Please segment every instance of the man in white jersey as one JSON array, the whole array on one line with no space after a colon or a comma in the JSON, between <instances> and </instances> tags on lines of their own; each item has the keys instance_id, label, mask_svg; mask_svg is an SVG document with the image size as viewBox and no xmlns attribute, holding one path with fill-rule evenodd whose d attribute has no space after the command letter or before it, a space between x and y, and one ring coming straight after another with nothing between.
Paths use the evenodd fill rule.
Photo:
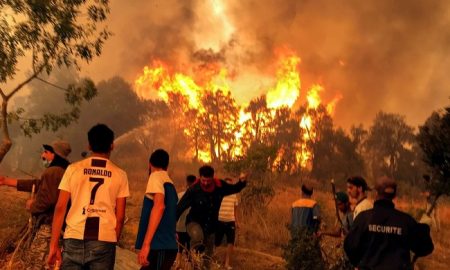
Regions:
<instances>
[{"instance_id":1,"label":"man in white jersey","mask_svg":"<svg viewBox=\"0 0 450 270\"><path fill-rule=\"evenodd\" d=\"M221 204L219 211L219 221L215 237L215 242L216 246L220 246L222 241L223 237L226 236L227 242L227 248L226 252L224 265L225 269L230 270L232 269L230 262L235 242L236 233L236 229L238 226L237 214L236 216L238 201L237 194L233 194L224 197ZM232 179L226 177L225 181L229 184L234 184Z\"/></svg>"},{"instance_id":2,"label":"man in white jersey","mask_svg":"<svg viewBox=\"0 0 450 270\"><path fill-rule=\"evenodd\" d=\"M114 135L113 131L103 124L97 124L89 130L88 135L89 147L92 152L90 157L70 165L67 169L59 186L60 192L56 206L52 226L52 235L49 254L47 261L51 267L57 261L61 261L61 252L58 242L66 211L69 200L72 202L66 218L66 228L64 234L62 264L60 269L114 269L115 255L115 246L120 236L125 214L126 199L129 195L128 179L126 173L109 160L110 155L113 148Z\"/></svg>"},{"instance_id":3,"label":"man in white jersey","mask_svg":"<svg viewBox=\"0 0 450 270\"><path fill-rule=\"evenodd\" d=\"M347 179L347 191L348 195L356 201L356 204L353 211L353 220L362 212L373 208L373 203L367 199L366 191L370 190L364 178L360 176L354 176Z\"/></svg>"}]
</instances>

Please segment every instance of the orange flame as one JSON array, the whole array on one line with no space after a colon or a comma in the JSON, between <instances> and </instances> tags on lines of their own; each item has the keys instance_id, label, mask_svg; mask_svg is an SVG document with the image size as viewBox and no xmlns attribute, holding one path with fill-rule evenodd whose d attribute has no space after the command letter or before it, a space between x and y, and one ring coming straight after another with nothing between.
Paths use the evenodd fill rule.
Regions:
<instances>
[{"instance_id":1,"label":"orange flame","mask_svg":"<svg viewBox=\"0 0 450 270\"><path fill-rule=\"evenodd\" d=\"M168 103L172 94L182 95L186 100L187 108L180 108L184 113L195 108L199 113L207 112L202 103L202 98L208 93L215 93L220 90L225 94L230 94L230 76L227 70L216 63L210 63L197 67L192 67L186 71L170 72L169 68L161 61L154 61L151 67L144 67L143 72L135 81L135 91L141 97L146 99L153 98L159 98ZM292 108L299 98L301 87L300 74L298 68L301 59L292 53L286 53L280 56L276 73L276 80L273 87L269 89L266 95L266 105L270 112L266 117L275 117L276 110L282 107ZM303 168L308 166L312 157L311 151L305 142L316 139L314 127L316 121L309 112L317 109L322 102L320 94L325 89L320 84L313 84L306 94L306 112L301 116L298 125L304 131L301 139L303 143L299 142L295 143L296 155L296 161ZM239 114L235 123L225 123L232 126L234 130L234 137L232 142L221 142L214 149L216 156L219 151L231 154L232 158L244 156L246 151L244 139L256 136L256 131L245 127L245 123L252 120L252 114L245 111L246 105L238 106ZM196 150L196 154L198 159L204 162L211 162L211 148L204 147ZM279 151L273 164L280 164L289 146L282 146ZM343 96L338 96L326 105L328 113L332 114L337 103ZM184 134L192 135L190 131L186 129ZM272 119L263 119L268 123Z\"/></svg>"}]
</instances>

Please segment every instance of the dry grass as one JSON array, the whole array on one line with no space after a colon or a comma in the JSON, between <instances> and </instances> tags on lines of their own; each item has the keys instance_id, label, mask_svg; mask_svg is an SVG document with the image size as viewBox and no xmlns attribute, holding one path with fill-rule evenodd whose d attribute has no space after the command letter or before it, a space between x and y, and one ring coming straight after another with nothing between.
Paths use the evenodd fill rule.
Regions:
<instances>
[{"instance_id":1,"label":"dry grass","mask_svg":"<svg viewBox=\"0 0 450 270\"><path fill-rule=\"evenodd\" d=\"M284 179L276 187L276 194L266 209L240 216L240 227L238 232L237 245L239 249L234 260L235 269L239 270L254 269L283 269L283 265L279 260L256 253L251 253L252 250L262 252L278 258L282 255L283 246L288 242L289 233L286 225L290 222L291 205L299 196L299 188L286 182L294 179ZM123 247L133 250L140 215L142 200L147 180L146 164L118 164L124 166L129 174L131 196L127 201L127 215L129 219L125 227L119 244ZM431 270L447 269L450 264L450 203L447 199L441 201L439 209L440 213L442 230L438 232L433 229L432 234L435 245L435 250L432 255L418 260L418 264L421 270ZM27 221L27 214L23 208L27 195L17 192L12 189L1 187L0 192L0 210L2 214L0 221L0 241ZM328 228L334 225L334 207L328 184L324 185L317 183L314 198L320 203L323 216L323 226ZM411 196L407 194L396 200L397 207L413 215L417 214L424 205L424 198L417 196ZM329 238L323 238L322 245L325 254L330 261L339 256L339 251L336 247L339 243L339 239ZM195 171L188 171L180 169L179 171L171 171L170 173L180 191L186 172L190 173ZM223 248L218 248L216 255L218 261L222 261ZM241 213L245 206L241 205Z\"/></svg>"}]
</instances>

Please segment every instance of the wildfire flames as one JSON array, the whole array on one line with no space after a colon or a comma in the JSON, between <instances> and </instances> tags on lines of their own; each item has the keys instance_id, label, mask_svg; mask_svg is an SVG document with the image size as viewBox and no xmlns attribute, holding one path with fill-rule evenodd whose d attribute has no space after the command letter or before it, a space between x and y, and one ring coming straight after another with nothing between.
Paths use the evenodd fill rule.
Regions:
<instances>
[{"instance_id":1,"label":"wildfire flames","mask_svg":"<svg viewBox=\"0 0 450 270\"><path fill-rule=\"evenodd\" d=\"M269 88L265 96L265 104L268 114L257 113L252 114L248 104L236 104L231 96L230 83L233 79L225 68L221 67L219 63L212 63L198 67L192 67L182 70L174 70L161 61L154 61L151 66L144 67L143 72L135 81L135 90L140 97L148 99L153 98L160 98L170 106L177 106L182 118L191 122L189 115L193 113L197 115L202 114L206 117L217 115L218 128L232 132L233 136L216 135L214 140L210 142L208 147L198 144L192 147L192 155L204 162L211 162L216 158L224 155L232 159L244 155L248 144L245 140L250 137L258 139L262 137L262 131L252 126L249 122L268 123L276 115L277 111L283 108L291 109L301 103L300 99L301 89L300 73L298 68L301 61L299 57L291 53L283 53L277 59L277 69L274 81L273 87ZM311 150L306 142L312 141L316 138L315 127L316 120L312 112L321 105L326 108L327 112L332 115L337 102L342 97L338 96L327 104L323 104L319 93L325 90L322 85L314 84L306 92L305 110L299 119L298 126L302 131L302 139L294 145L284 145L278 152L273 164L281 163L286 148L295 147L297 150L295 156L298 164L302 167L307 167L312 157ZM237 108L236 114L221 115L217 113L211 113L215 106L228 106L231 101L232 108ZM184 126L185 135L195 136L204 132L195 127L195 122L192 126ZM205 106L205 100L213 100L211 106ZM178 97L178 103L174 103Z\"/></svg>"}]
</instances>

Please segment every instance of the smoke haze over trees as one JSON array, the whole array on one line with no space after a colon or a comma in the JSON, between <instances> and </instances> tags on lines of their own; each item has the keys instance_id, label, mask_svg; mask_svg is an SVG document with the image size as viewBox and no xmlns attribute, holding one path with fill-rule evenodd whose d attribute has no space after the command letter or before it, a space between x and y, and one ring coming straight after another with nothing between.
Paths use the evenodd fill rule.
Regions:
<instances>
[{"instance_id":1,"label":"smoke haze over trees","mask_svg":"<svg viewBox=\"0 0 450 270\"><path fill-rule=\"evenodd\" d=\"M330 98L338 92L343 96L336 109L335 124L348 128L354 123L369 124L378 111L397 112L406 116L406 120L413 125L418 125L426 119L430 111L444 106L449 94L449 78L446 71L450 68L448 40L450 36L450 3L444 0L428 1L390 0L372 1L360 1L354 0L342 2L320 0L316 1L298 0L277 1L273 0L253 1L112 1L111 8L110 28L115 34L105 48L104 55L92 63L86 72L90 77L106 79L118 73L130 82L154 59L161 59L177 66L194 60L196 52L210 49L219 54L225 65L238 74L235 91L239 92L238 102L250 100L260 95L265 83L261 76L270 72L269 64L273 57L274 49L280 46L290 46L302 59L300 66L304 86L318 80L326 86L325 97ZM216 16L212 2L223 3L224 16Z\"/></svg>"}]
</instances>

